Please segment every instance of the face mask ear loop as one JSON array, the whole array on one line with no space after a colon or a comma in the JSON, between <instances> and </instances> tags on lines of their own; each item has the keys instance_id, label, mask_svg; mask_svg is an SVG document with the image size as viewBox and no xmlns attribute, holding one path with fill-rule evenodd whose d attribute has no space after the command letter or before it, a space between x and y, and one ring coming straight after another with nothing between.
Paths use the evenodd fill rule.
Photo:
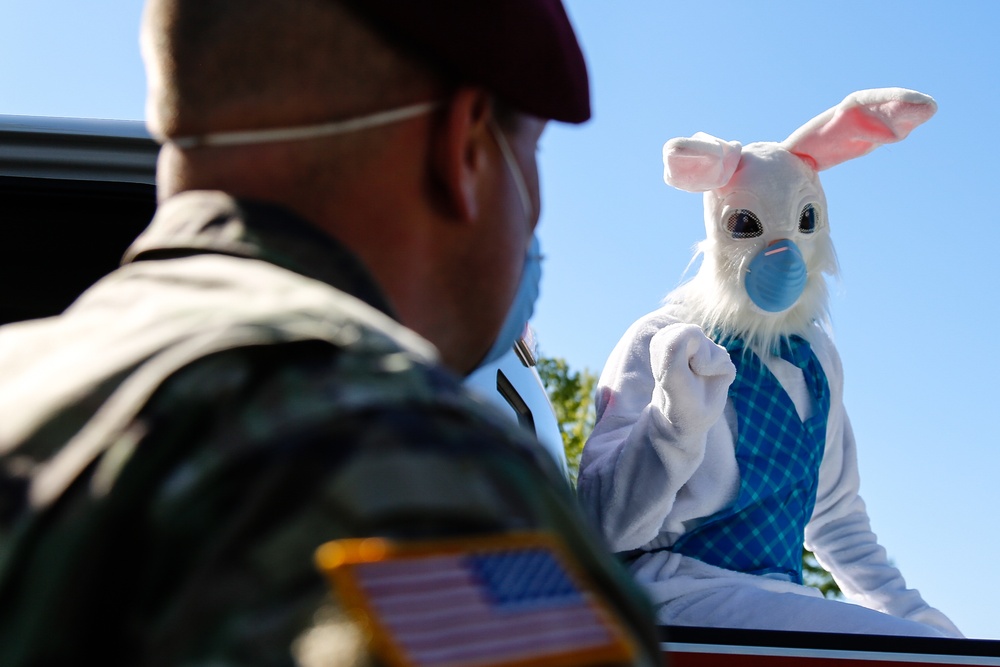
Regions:
<instances>
[{"instance_id":1,"label":"face mask ear loop","mask_svg":"<svg viewBox=\"0 0 1000 667\"><path fill-rule=\"evenodd\" d=\"M522 208L527 220L531 221L533 214L533 205L531 201L527 185L522 172L516 161L513 150L496 121L491 117L488 122L499 147L505 163L513 179L521 202Z\"/></svg>"},{"instance_id":2,"label":"face mask ear loop","mask_svg":"<svg viewBox=\"0 0 1000 667\"><path fill-rule=\"evenodd\" d=\"M159 138L161 143L170 143L184 149L200 147L240 146L309 139L348 133L398 122L429 113L442 105L441 101L429 101L358 117L321 124L287 128L261 129L212 133L197 136L170 138Z\"/></svg>"}]
</instances>

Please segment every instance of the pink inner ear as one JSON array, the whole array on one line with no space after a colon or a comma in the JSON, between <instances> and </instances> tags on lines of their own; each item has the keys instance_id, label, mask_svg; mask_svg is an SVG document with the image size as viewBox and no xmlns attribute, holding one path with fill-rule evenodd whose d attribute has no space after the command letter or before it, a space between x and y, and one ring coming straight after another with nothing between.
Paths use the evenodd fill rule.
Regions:
<instances>
[{"instance_id":1,"label":"pink inner ear","mask_svg":"<svg viewBox=\"0 0 1000 667\"><path fill-rule=\"evenodd\" d=\"M816 128L812 133L802 137L792 152L801 156L808 156L807 162L811 162L817 171L822 170L851 159L865 155L881 145L899 140L897 133L886 123L884 118L872 114L871 110L858 107L838 110L828 122Z\"/></svg>"},{"instance_id":2,"label":"pink inner ear","mask_svg":"<svg viewBox=\"0 0 1000 667\"><path fill-rule=\"evenodd\" d=\"M671 139L663 147L664 179L666 183L679 189L691 192L702 192L720 187L730 180L739 163L742 148L738 142L727 142L703 133L698 133L694 137Z\"/></svg>"},{"instance_id":3,"label":"pink inner ear","mask_svg":"<svg viewBox=\"0 0 1000 667\"><path fill-rule=\"evenodd\" d=\"M809 155L804 153L792 152L792 154L803 161L808 167L814 171L820 171L816 160Z\"/></svg>"},{"instance_id":4,"label":"pink inner ear","mask_svg":"<svg viewBox=\"0 0 1000 667\"><path fill-rule=\"evenodd\" d=\"M816 117L797 130L782 144L791 152L797 155L818 171L866 154L881 145L896 142L906 138L912 129L929 119L937 109L932 98L923 94L899 89L876 89L852 94L839 105Z\"/></svg>"},{"instance_id":5,"label":"pink inner ear","mask_svg":"<svg viewBox=\"0 0 1000 667\"><path fill-rule=\"evenodd\" d=\"M675 152L665 161L665 167L670 173L664 178L672 185L683 190L699 192L711 188L711 184L717 181L721 162L713 156L696 153L685 153L683 149Z\"/></svg>"}]
</instances>

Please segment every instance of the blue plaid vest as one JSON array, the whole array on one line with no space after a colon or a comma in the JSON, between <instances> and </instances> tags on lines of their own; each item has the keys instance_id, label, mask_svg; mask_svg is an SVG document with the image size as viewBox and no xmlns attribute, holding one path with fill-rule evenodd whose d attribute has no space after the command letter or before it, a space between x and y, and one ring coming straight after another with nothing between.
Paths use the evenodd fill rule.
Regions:
<instances>
[{"instance_id":1,"label":"blue plaid vest","mask_svg":"<svg viewBox=\"0 0 1000 667\"><path fill-rule=\"evenodd\" d=\"M730 570L761 575L776 573L802 584L802 551L805 526L811 516L815 503L819 469L825 445L826 426L830 403L829 389L825 373L807 341L797 336L781 339L780 357L801 368L814 406L814 414L802 423L789 396L756 354L736 338L723 341L737 369L737 375L728 392L737 416L736 457L740 473L740 488L735 502L680 538L669 550Z\"/></svg>"}]
</instances>

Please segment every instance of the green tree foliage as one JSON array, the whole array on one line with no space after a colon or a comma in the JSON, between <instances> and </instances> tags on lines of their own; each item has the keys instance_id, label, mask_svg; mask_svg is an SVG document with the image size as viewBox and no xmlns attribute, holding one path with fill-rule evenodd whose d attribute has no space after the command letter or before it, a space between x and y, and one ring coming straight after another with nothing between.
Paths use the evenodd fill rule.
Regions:
<instances>
[{"instance_id":1,"label":"green tree foliage","mask_svg":"<svg viewBox=\"0 0 1000 667\"><path fill-rule=\"evenodd\" d=\"M571 371L565 359L543 357L538 360L537 369L555 412L562 437L572 482L576 482L583 446L594 426L595 418L594 392L598 377L587 369L577 372ZM811 552L803 548L803 575L805 584L819 589L826 598L843 599L842 593L830 574L820 566Z\"/></svg>"},{"instance_id":2,"label":"green tree foliage","mask_svg":"<svg viewBox=\"0 0 1000 667\"><path fill-rule=\"evenodd\" d=\"M814 587L820 590L826 598L841 600L845 599L842 592L828 571L825 570L817 561L814 554L803 547L803 578L806 585Z\"/></svg>"},{"instance_id":3,"label":"green tree foliage","mask_svg":"<svg viewBox=\"0 0 1000 667\"><path fill-rule=\"evenodd\" d=\"M559 426L567 459L571 479L575 485L584 443L593 428L595 420L594 391L598 377L587 369L577 372L571 372L565 360L558 358L539 358L537 365L537 369L553 407Z\"/></svg>"}]
</instances>

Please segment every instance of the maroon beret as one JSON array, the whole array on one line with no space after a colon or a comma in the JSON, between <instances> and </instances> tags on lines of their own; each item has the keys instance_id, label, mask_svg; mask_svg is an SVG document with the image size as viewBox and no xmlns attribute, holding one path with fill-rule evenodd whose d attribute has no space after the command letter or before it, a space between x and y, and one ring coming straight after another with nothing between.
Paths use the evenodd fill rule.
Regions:
<instances>
[{"instance_id":1,"label":"maroon beret","mask_svg":"<svg viewBox=\"0 0 1000 667\"><path fill-rule=\"evenodd\" d=\"M346 0L348 4L390 40L424 58L444 73L464 83L482 85L520 111L543 118L579 124L590 118L590 97L586 64L572 26L560 0Z\"/></svg>"}]
</instances>

